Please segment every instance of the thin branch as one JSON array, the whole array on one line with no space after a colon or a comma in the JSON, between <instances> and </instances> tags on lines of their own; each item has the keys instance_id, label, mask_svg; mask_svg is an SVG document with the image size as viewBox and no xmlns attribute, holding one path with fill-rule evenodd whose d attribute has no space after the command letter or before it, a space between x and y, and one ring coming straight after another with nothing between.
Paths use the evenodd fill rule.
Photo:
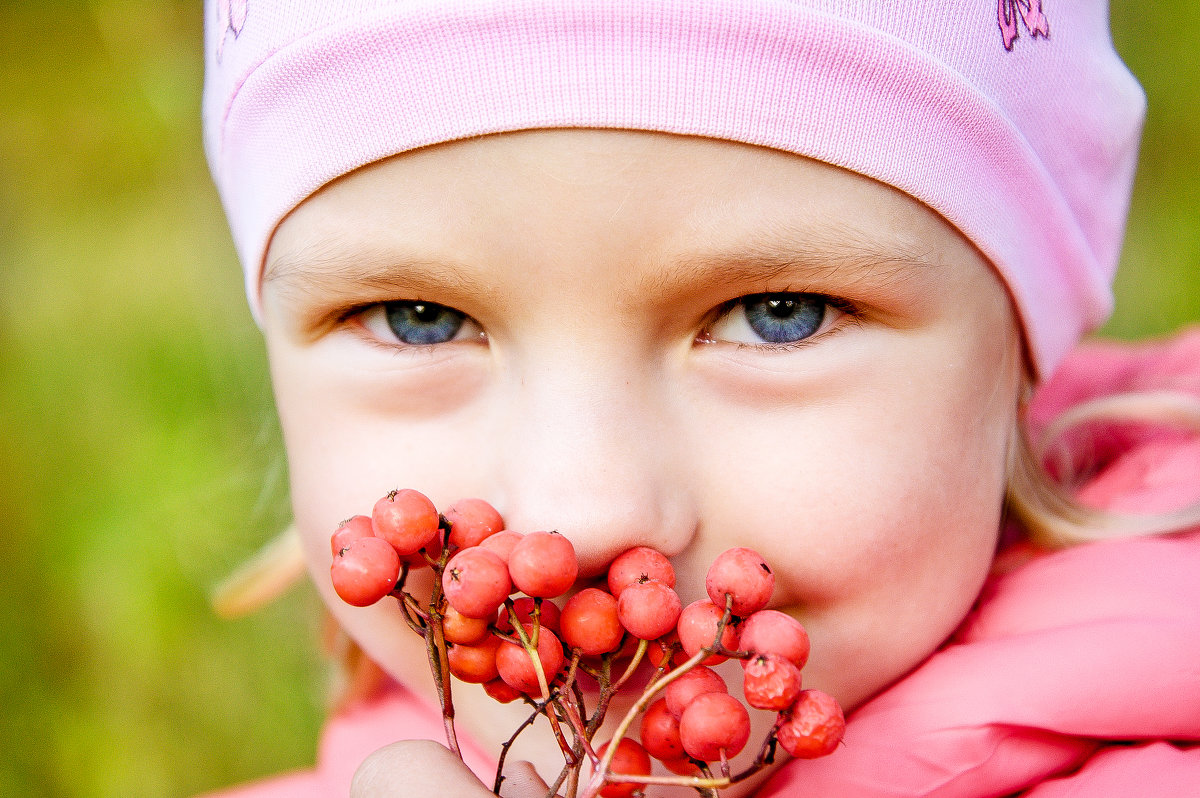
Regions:
<instances>
[{"instance_id":1,"label":"thin branch","mask_svg":"<svg viewBox=\"0 0 1200 798\"><path fill-rule=\"evenodd\" d=\"M603 756L585 790L583 798L594 798L607 780L617 775L609 772L619 741L626 733L636 717L641 713L654 697L671 683L712 655L721 645L721 640L724 630L732 615L732 596L727 593L725 610L717 627L713 643L699 650L679 667L671 671L660 679L652 680L643 693L621 720ZM675 780L666 783L680 783Z\"/></svg>"},{"instance_id":2,"label":"thin branch","mask_svg":"<svg viewBox=\"0 0 1200 798\"><path fill-rule=\"evenodd\" d=\"M508 753L518 736L527 728L531 726L542 711L542 707L538 706L516 729L513 733L501 746L501 751L498 760L497 769L493 789L494 794L499 795L501 786L504 779L503 770Z\"/></svg>"}]
</instances>

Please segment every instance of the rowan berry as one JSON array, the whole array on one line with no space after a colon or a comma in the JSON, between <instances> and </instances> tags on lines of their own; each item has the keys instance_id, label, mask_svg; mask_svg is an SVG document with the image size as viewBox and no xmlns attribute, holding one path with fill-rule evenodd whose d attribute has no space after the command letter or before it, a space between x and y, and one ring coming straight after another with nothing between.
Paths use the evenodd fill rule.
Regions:
<instances>
[{"instance_id":1,"label":"rowan berry","mask_svg":"<svg viewBox=\"0 0 1200 798\"><path fill-rule=\"evenodd\" d=\"M753 657L746 663L744 672L743 689L747 703L755 708L779 712L786 710L795 704L802 689L802 679L801 670L792 662L777 654L760 654Z\"/></svg>"},{"instance_id":2,"label":"rowan berry","mask_svg":"<svg viewBox=\"0 0 1200 798\"><path fill-rule=\"evenodd\" d=\"M496 678L483 684L483 689L488 696L499 703L506 704L521 698L524 694L514 688L499 678Z\"/></svg>"},{"instance_id":3,"label":"rowan berry","mask_svg":"<svg viewBox=\"0 0 1200 798\"><path fill-rule=\"evenodd\" d=\"M609 765L609 772L629 776L649 776L652 770L652 764L649 756L640 743L624 736L619 741ZM612 782L604 785L598 794L604 798L628 798L644 788L645 784L634 782ZM597 749L597 754L603 757L612 741L608 741Z\"/></svg>"},{"instance_id":4,"label":"rowan berry","mask_svg":"<svg viewBox=\"0 0 1200 798\"><path fill-rule=\"evenodd\" d=\"M507 565L512 550L518 541L523 538L522 534L512 530L502 530L491 535L480 542L478 546L497 554Z\"/></svg>"},{"instance_id":5,"label":"rowan berry","mask_svg":"<svg viewBox=\"0 0 1200 798\"><path fill-rule=\"evenodd\" d=\"M678 719L670 712L665 698L659 698L647 707L641 718L639 737L644 748L651 756L662 761L675 760L686 756L680 739Z\"/></svg>"},{"instance_id":6,"label":"rowan berry","mask_svg":"<svg viewBox=\"0 0 1200 798\"><path fill-rule=\"evenodd\" d=\"M331 535L331 552L335 556L353 540L363 537L369 537L374 536L371 517L362 515L356 515L341 522L338 527Z\"/></svg>"},{"instance_id":7,"label":"rowan berry","mask_svg":"<svg viewBox=\"0 0 1200 798\"><path fill-rule=\"evenodd\" d=\"M681 776L696 777L701 775L701 771L694 762L685 755L679 758L670 760L662 760L663 766L671 772Z\"/></svg>"},{"instance_id":8,"label":"rowan berry","mask_svg":"<svg viewBox=\"0 0 1200 798\"><path fill-rule=\"evenodd\" d=\"M736 547L721 553L711 565L706 575L706 590L713 603L724 609L727 594L732 596L732 613L738 616L746 616L765 607L769 600L774 587L774 575L760 554L750 548Z\"/></svg>"},{"instance_id":9,"label":"rowan berry","mask_svg":"<svg viewBox=\"0 0 1200 798\"><path fill-rule=\"evenodd\" d=\"M514 545L509 557L508 566L513 583L520 590L531 597L552 598L562 595L573 586L578 572L578 562L573 545L565 536L551 532L540 531L528 533Z\"/></svg>"},{"instance_id":10,"label":"rowan berry","mask_svg":"<svg viewBox=\"0 0 1200 798\"><path fill-rule=\"evenodd\" d=\"M801 692L800 697L791 710L782 717L783 721L776 729L776 736L781 746L795 758L809 759L825 756L835 751L843 736L845 729L845 720L841 707L832 696L817 690L809 689Z\"/></svg>"},{"instance_id":11,"label":"rowan berry","mask_svg":"<svg viewBox=\"0 0 1200 798\"><path fill-rule=\"evenodd\" d=\"M452 645L447 650L447 659L450 672L460 680L468 683L483 684L498 678L497 661L497 651L502 641L493 635L488 635L476 645Z\"/></svg>"},{"instance_id":12,"label":"rowan berry","mask_svg":"<svg viewBox=\"0 0 1200 798\"><path fill-rule=\"evenodd\" d=\"M372 520L375 536L388 541L400 555L412 555L428 545L439 533L439 515L432 501L416 490L404 489L390 492L376 502L372 511Z\"/></svg>"},{"instance_id":13,"label":"rowan berry","mask_svg":"<svg viewBox=\"0 0 1200 798\"><path fill-rule=\"evenodd\" d=\"M435 561L439 559L443 550L442 534L438 533L424 546L414 553L401 555L401 562L409 565L411 569L417 569L429 566L431 560Z\"/></svg>"},{"instance_id":14,"label":"rowan berry","mask_svg":"<svg viewBox=\"0 0 1200 798\"><path fill-rule=\"evenodd\" d=\"M515 689L530 695L540 695L541 690L536 670L529 652L521 645L505 641L499 645L496 656L496 662L500 678ZM561 642L550 629L539 629L536 651L548 686L561 670L565 660ZM533 631L532 625L522 625L527 637L532 637Z\"/></svg>"},{"instance_id":15,"label":"rowan berry","mask_svg":"<svg viewBox=\"0 0 1200 798\"><path fill-rule=\"evenodd\" d=\"M617 615L617 600L610 594L598 588L585 588L571 597L564 606L561 615L561 631L563 640L569 648L580 650L584 656L597 656L619 649L625 631Z\"/></svg>"},{"instance_id":16,"label":"rowan berry","mask_svg":"<svg viewBox=\"0 0 1200 798\"><path fill-rule=\"evenodd\" d=\"M678 676L664 688L664 698L670 714L678 719L688 704L698 696L709 693L728 693L727 684L716 671L702 665L698 665Z\"/></svg>"},{"instance_id":17,"label":"rowan berry","mask_svg":"<svg viewBox=\"0 0 1200 798\"><path fill-rule=\"evenodd\" d=\"M704 648L713 645L717 640L717 631L724 614L724 609L702 598L690 604L682 610L677 625L679 639L686 656L691 657ZM728 650L738 650L738 633L732 622L728 622L721 631L720 644ZM702 660L702 664L713 665L725 661L728 657L715 653Z\"/></svg>"},{"instance_id":18,"label":"rowan berry","mask_svg":"<svg viewBox=\"0 0 1200 798\"><path fill-rule=\"evenodd\" d=\"M472 618L464 615L452 606L447 606L443 613L443 635L446 641L457 644L468 645L475 645L489 634L490 618Z\"/></svg>"},{"instance_id":19,"label":"rowan berry","mask_svg":"<svg viewBox=\"0 0 1200 798\"><path fill-rule=\"evenodd\" d=\"M739 649L755 654L777 654L789 660L798 667L803 668L807 661L810 650L810 639L803 625L791 616L776 610L761 610L746 617L739 628Z\"/></svg>"},{"instance_id":20,"label":"rowan berry","mask_svg":"<svg viewBox=\"0 0 1200 798\"><path fill-rule=\"evenodd\" d=\"M354 606L362 607L374 604L392 591L399 576L400 564L398 555L386 541L375 537L363 537L351 541L336 554L331 565L330 576L334 590L343 601Z\"/></svg>"},{"instance_id":21,"label":"rowan berry","mask_svg":"<svg viewBox=\"0 0 1200 798\"><path fill-rule=\"evenodd\" d=\"M661 582L651 580L633 583L625 587L618 598L618 616L621 623L630 634L640 639L654 640L670 633L676 627L682 607L678 594L669 586Z\"/></svg>"},{"instance_id":22,"label":"rowan berry","mask_svg":"<svg viewBox=\"0 0 1200 798\"><path fill-rule=\"evenodd\" d=\"M639 546L626 551L613 560L608 569L607 580L609 591L613 596L618 598L625 587L635 582L653 580L663 583L669 587L674 588L676 581L676 575L673 567L668 559L658 551L649 547Z\"/></svg>"},{"instance_id":23,"label":"rowan berry","mask_svg":"<svg viewBox=\"0 0 1200 798\"><path fill-rule=\"evenodd\" d=\"M497 610L511 592L512 587L507 568L497 555L479 547L460 550L448 562L442 576L442 587L448 603L466 617L495 619Z\"/></svg>"},{"instance_id":24,"label":"rowan berry","mask_svg":"<svg viewBox=\"0 0 1200 798\"><path fill-rule=\"evenodd\" d=\"M504 522L498 511L489 503L482 499L468 498L457 501L446 510L443 515L450 528L448 536L449 543L458 548L465 548L476 546L488 537L504 529Z\"/></svg>"},{"instance_id":25,"label":"rowan berry","mask_svg":"<svg viewBox=\"0 0 1200 798\"><path fill-rule=\"evenodd\" d=\"M695 698L687 705L680 718L680 739L685 750L689 756L704 761L715 761L736 756L744 747L750 736L750 721L747 709L741 702L727 693L706 693Z\"/></svg>"}]
</instances>

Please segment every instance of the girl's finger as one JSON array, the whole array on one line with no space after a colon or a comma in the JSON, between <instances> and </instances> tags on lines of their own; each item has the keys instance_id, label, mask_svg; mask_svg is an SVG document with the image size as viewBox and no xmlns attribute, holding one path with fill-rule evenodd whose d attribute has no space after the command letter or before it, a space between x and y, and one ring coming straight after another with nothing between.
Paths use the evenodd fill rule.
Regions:
<instances>
[{"instance_id":1,"label":"girl's finger","mask_svg":"<svg viewBox=\"0 0 1200 798\"><path fill-rule=\"evenodd\" d=\"M546 783L538 774L532 764L526 761L518 761L505 768L505 778L501 785L500 798L544 798L549 795L549 787Z\"/></svg>"},{"instance_id":2,"label":"girl's finger","mask_svg":"<svg viewBox=\"0 0 1200 798\"><path fill-rule=\"evenodd\" d=\"M462 798L495 798L494 794L456 757L443 745L427 740L411 740L394 743L378 750L367 757L355 772L350 789L351 798Z\"/></svg>"}]
</instances>

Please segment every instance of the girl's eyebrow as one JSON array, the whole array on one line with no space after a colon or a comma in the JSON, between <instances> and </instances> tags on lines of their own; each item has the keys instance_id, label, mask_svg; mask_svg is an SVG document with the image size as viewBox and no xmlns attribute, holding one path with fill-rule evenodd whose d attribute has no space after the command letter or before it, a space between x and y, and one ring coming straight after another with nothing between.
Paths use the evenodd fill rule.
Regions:
<instances>
[{"instance_id":1,"label":"girl's eyebrow","mask_svg":"<svg viewBox=\"0 0 1200 798\"><path fill-rule=\"evenodd\" d=\"M786 237L780 239L764 238L749 245L688 254L668 260L638 281L637 290L651 294L668 294L682 286L781 281L811 283L816 287L828 283L846 287L862 282L882 287L935 276L946 263L935 254L901 249L889 250L840 238L834 246L811 240L799 243ZM289 253L268 261L261 281L285 298L354 296L362 293L403 291L417 294L448 290L461 295L479 295L487 286L466 265L446 260L405 256L387 250L346 252L333 247Z\"/></svg>"},{"instance_id":2,"label":"girl's eyebrow","mask_svg":"<svg viewBox=\"0 0 1200 798\"><path fill-rule=\"evenodd\" d=\"M399 290L421 293L449 287L464 294L481 291L482 286L462 265L443 260L402 257L390 252L332 251L314 252L310 250L274 258L266 264L262 279L263 288L270 286L284 298L310 296L335 296L355 295L367 292L389 292Z\"/></svg>"},{"instance_id":3,"label":"girl's eyebrow","mask_svg":"<svg viewBox=\"0 0 1200 798\"><path fill-rule=\"evenodd\" d=\"M937 276L946 261L934 253L909 249L884 249L864 243L853 243L847 239L840 239L833 246L812 240L799 242L786 237L779 239L765 238L746 246L691 255L681 259L645 279L641 288L650 291L661 291L673 284L761 281L806 281L818 286L829 283L844 287L868 281L875 286L884 286Z\"/></svg>"}]
</instances>

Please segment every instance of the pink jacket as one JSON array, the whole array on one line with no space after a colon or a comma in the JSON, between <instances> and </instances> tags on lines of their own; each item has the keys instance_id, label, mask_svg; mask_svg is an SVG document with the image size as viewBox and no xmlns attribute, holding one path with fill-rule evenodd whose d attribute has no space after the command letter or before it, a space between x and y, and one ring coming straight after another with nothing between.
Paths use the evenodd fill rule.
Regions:
<instances>
[{"instance_id":1,"label":"pink jacket","mask_svg":"<svg viewBox=\"0 0 1200 798\"><path fill-rule=\"evenodd\" d=\"M920 667L856 711L849 719L844 745L827 759L786 763L758 796L994 798L1019 794L1029 798L1149 796L1164 798L1200 796L1200 531L1191 533L1097 543L1041 556L1015 570L993 576L958 633ZM372 700L332 718L324 731L316 768L222 793L222 798L345 796L355 767L370 752L399 738L443 739L438 712L397 685ZM1079 494L1090 504L1127 512L1164 510L1200 500L1200 438L1161 429L1143 429L1107 436L1091 448L1100 465ZM1095 343L1079 348L1039 392L1030 411L1037 426L1080 401L1123 391L1176 389L1200 395L1200 327L1163 342L1135 345ZM468 743L464 754L477 773L490 774L490 756Z\"/></svg>"}]
</instances>

